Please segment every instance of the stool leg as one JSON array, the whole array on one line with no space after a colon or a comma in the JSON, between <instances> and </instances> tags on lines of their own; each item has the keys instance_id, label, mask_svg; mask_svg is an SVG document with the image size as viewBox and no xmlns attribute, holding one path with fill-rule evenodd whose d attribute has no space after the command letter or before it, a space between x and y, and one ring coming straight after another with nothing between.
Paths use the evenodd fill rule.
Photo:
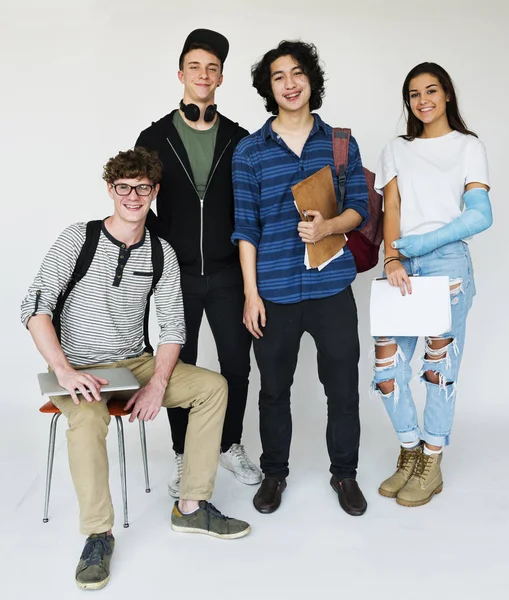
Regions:
<instances>
[{"instance_id":1,"label":"stool leg","mask_svg":"<svg viewBox=\"0 0 509 600\"><path fill-rule=\"evenodd\" d=\"M148 467L147 452L146 437L145 426L145 422L140 419L139 422L139 426L140 438L144 471L145 477L146 493L150 493L151 489L150 488Z\"/></svg>"},{"instance_id":2,"label":"stool leg","mask_svg":"<svg viewBox=\"0 0 509 600\"><path fill-rule=\"evenodd\" d=\"M127 495L126 474L126 470L125 451L123 427L122 419L120 416L116 416L116 420L118 437L119 461L122 496L123 500L124 518L124 528L129 528L128 515Z\"/></svg>"},{"instance_id":3,"label":"stool leg","mask_svg":"<svg viewBox=\"0 0 509 600\"><path fill-rule=\"evenodd\" d=\"M57 421L61 414L62 413L55 413L52 418L50 426L49 446L48 447L47 465L46 484L44 509L43 522L47 523L49 519L48 518L49 501L51 488L52 475L56 432Z\"/></svg>"}]
</instances>

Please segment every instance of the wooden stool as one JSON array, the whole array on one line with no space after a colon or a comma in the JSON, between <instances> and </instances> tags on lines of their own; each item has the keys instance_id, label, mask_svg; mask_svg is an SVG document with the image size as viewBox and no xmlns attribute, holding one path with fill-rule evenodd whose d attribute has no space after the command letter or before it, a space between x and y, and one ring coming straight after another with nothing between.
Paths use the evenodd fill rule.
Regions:
<instances>
[{"instance_id":1,"label":"wooden stool","mask_svg":"<svg viewBox=\"0 0 509 600\"><path fill-rule=\"evenodd\" d=\"M124 409L127 400L117 400L113 398L107 404L108 410L110 415L115 417L117 426L120 474L124 514L124 528L129 527L128 516L125 450L122 418L130 413ZM48 514L52 475L57 422L61 414L60 410L50 401L39 408L40 412L53 415L50 427L49 445L48 450L46 484L43 522L48 523ZM145 425L144 421L139 420L139 426L141 446L145 478L146 493L150 493L146 442Z\"/></svg>"}]
</instances>

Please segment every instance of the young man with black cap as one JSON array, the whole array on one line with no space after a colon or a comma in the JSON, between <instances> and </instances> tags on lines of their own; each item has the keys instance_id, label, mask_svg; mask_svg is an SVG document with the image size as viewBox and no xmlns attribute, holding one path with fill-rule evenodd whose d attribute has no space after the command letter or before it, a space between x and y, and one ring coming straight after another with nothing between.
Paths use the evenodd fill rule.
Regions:
<instances>
[{"instance_id":1,"label":"young man with black cap","mask_svg":"<svg viewBox=\"0 0 509 600\"><path fill-rule=\"evenodd\" d=\"M229 384L228 404L222 436L220 463L245 484L255 484L261 481L261 473L248 457L241 441L243 419L247 400L251 338L242 321L244 300L243 285L238 250L230 241L234 226L234 215L231 164L233 152L241 139L249 134L246 130L217 112L214 94L223 81L222 69L229 50L228 40L222 34L206 29L198 29L189 33L180 56L178 76L185 89L178 110L174 110L141 133L135 145L158 151L164 170L157 201L157 215L150 213L146 225L171 243L179 261L187 331L187 341L180 354L181 361L196 365L199 333L204 310L214 337L222 374ZM184 409L168 410L175 454L175 472L169 484L169 494L178 498L183 464L184 444L189 412Z\"/></svg>"}]
</instances>

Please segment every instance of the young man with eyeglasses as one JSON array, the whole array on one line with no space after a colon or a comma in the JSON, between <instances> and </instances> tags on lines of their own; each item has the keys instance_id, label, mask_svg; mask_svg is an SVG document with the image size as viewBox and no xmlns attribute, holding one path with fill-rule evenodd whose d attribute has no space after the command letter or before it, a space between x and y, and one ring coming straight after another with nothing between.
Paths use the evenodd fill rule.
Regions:
<instances>
[{"instance_id":1,"label":"young man with eyeglasses","mask_svg":"<svg viewBox=\"0 0 509 600\"><path fill-rule=\"evenodd\" d=\"M221 372L228 382L228 403L221 444L220 463L245 484L258 484L262 474L249 458L241 441L248 389L251 337L242 322L244 301L242 276L237 248L231 242L234 220L231 162L233 153L238 143L248 132L218 112L215 103L215 94L223 79L223 66L229 50L228 40L222 34L206 29L197 29L190 33L185 42L180 56L178 76L183 86L183 97L178 109L165 116L140 134L136 145L157 151L164 167L157 203L158 220L153 213L149 213L147 225L171 243L179 260L187 334L187 339L180 358L186 363L195 365L197 361L199 333L204 311L210 326L216 346ZM168 487L170 495L178 497L184 455L188 413L183 409L172 409L168 411L175 454L175 470Z\"/></svg>"},{"instance_id":2,"label":"young man with eyeglasses","mask_svg":"<svg viewBox=\"0 0 509 600\"><path fill-rule=\"evenodd\" d=\"M217 467L221 435L227 399L227 382L217 373L186 364L179 360L181 345L186 341L178 262L170 245L163 240L154 241L145 226L146 216L158 192L162 168L156 154L141 148L120 153L106 164L103 177L114 204L114 214L103 221L93 259L84 277L75 283L61 311L58 337L52 319L59 298L68 287L79 255L86 239L87 223L77 223L66 228L49 251L21 306L22 320L29 330L38 349L69 395L52 397L52 401L68 419L69 427L67 434L70 468L79 503L81 532L88 536L76 572L76 584L83 589L100 589L108 582L114 542L112 531L114 516L109 487L106 439L110 418L106 404L114 395L126 399L126 409L133 408L130 419L154 420L162 406L190 408L180 500L174 504L170 524L175 531L201 533L224 539L240 538L251 531L246 522L225 517L210 503ZM128 367L143 387L129 398L125 392L100 392L107 380L82 372L91 367ZM160 337L156 357L151 353L144 321L154 268L153 248L160 243L163 259L162 272L154 291Z\"/></svg>"},{"instance_id":3,"label":"young man with eyeglasses","mask_svg":"<svg viewBox=\"0 0 509 600\"><path fill-rule=\"evenodd\" d=\"M252 70L253 84L273 115L262 128L242 141L237 148L233 160L236 224L233 239L239 242L246 294L244 317L247 329L254 335L254 350L261 377L261 388L259 397L260 429L263 453L260 461L265 477L253 501L258 512L271 513L278 509L289 472L289 458L292 429L290 394L302 335L306 330L313 338L317 348L318 373L327 397L327 424L326 439L330 459L331 485L338 495L340 505L349 515L363 515L367 505L356 479L360 430L359 417L358 371L359 349L356 305L350 285L357 275L354 260L348 248L322 269L307 269L304 260L306 243L314 243L331 234L345 234L361 225L367 216L367 188L358 146L354 138L350 138L343 213L326 221L318 211L308 210L311 222L302 222L294 204L291 187L328 165L334 171L332 128L311 112L321 107L324 93L324 77L315 46L298 41L282 41L278 47L268 52Z\"/></svg>"}]
</instances>

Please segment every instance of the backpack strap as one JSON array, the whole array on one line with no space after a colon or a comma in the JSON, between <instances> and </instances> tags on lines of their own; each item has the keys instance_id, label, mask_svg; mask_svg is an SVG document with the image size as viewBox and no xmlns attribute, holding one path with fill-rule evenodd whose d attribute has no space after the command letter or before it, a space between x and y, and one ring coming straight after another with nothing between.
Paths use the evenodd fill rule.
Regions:
<instances>
[{"instance_id":1,"label":"backpack strap","mask_svg":"<svg viewBox=\"0 0 509 600\"><path fill-rule=\"evenodd\" d=\"M87 223L85 241L79 255L65 295L68 295L77 282L83 278L87 272L93 260L100 236L103 220L95 220Z\"/></svg>"},{"instance_id":2,"label":"backpack strap","mask_svg":"<svg viewBox=\"0 0 509 600\"><path fill-rule=\"evenodd\" d=\"M160 280L163 272L164 262L164 255L162 245L160 239L157 235L151 233L150 237L151 239L152 262L153 268L153 276L151 289L151 293L153 292Z\"/></svg>"},{"instance_id":3,"label":"backpack strap","mask_svg":"<svg viewBox=\"0 0 509 600\"><path fill-rule=\"evenodd\" d=\"M96 220L87 222L85 240L79 254L72 274L66 289L60 294L53 312L52 322L58 339L60 340L61 327L60 320L62 309L68 297L75 286L86 274L91 264L95 254L99 240L102 227L102 220Z\"/></svg>"},{"instance_id":4,"label":"backpack strap","mask_svg":"<svg viewBox=\"0 0 509 600\"><path fill-rule=\"evenodd\" d=\"M345 195L346 174L348 163L349 144L351 133L351 129L345 128L334 128L332 135L333 152L335 169L338 180L339 193L340 197L339 202L340 213L342 213Z\"/></svg>"},{"instance_id":5,"label":"backpack strap","mask_svg":"<svg viewBox=\"0 0 509 600\"><path fill-rule=\"evenodd\" d=\"M150 299L162 276L164 265L164 254L160 238L152 231L150 231L150 238L153 274L151 287L147 297L144 319L144 333L145 351L153 354L153 349L149 340L149 323Z\"/></svg>"}]
</instances>

